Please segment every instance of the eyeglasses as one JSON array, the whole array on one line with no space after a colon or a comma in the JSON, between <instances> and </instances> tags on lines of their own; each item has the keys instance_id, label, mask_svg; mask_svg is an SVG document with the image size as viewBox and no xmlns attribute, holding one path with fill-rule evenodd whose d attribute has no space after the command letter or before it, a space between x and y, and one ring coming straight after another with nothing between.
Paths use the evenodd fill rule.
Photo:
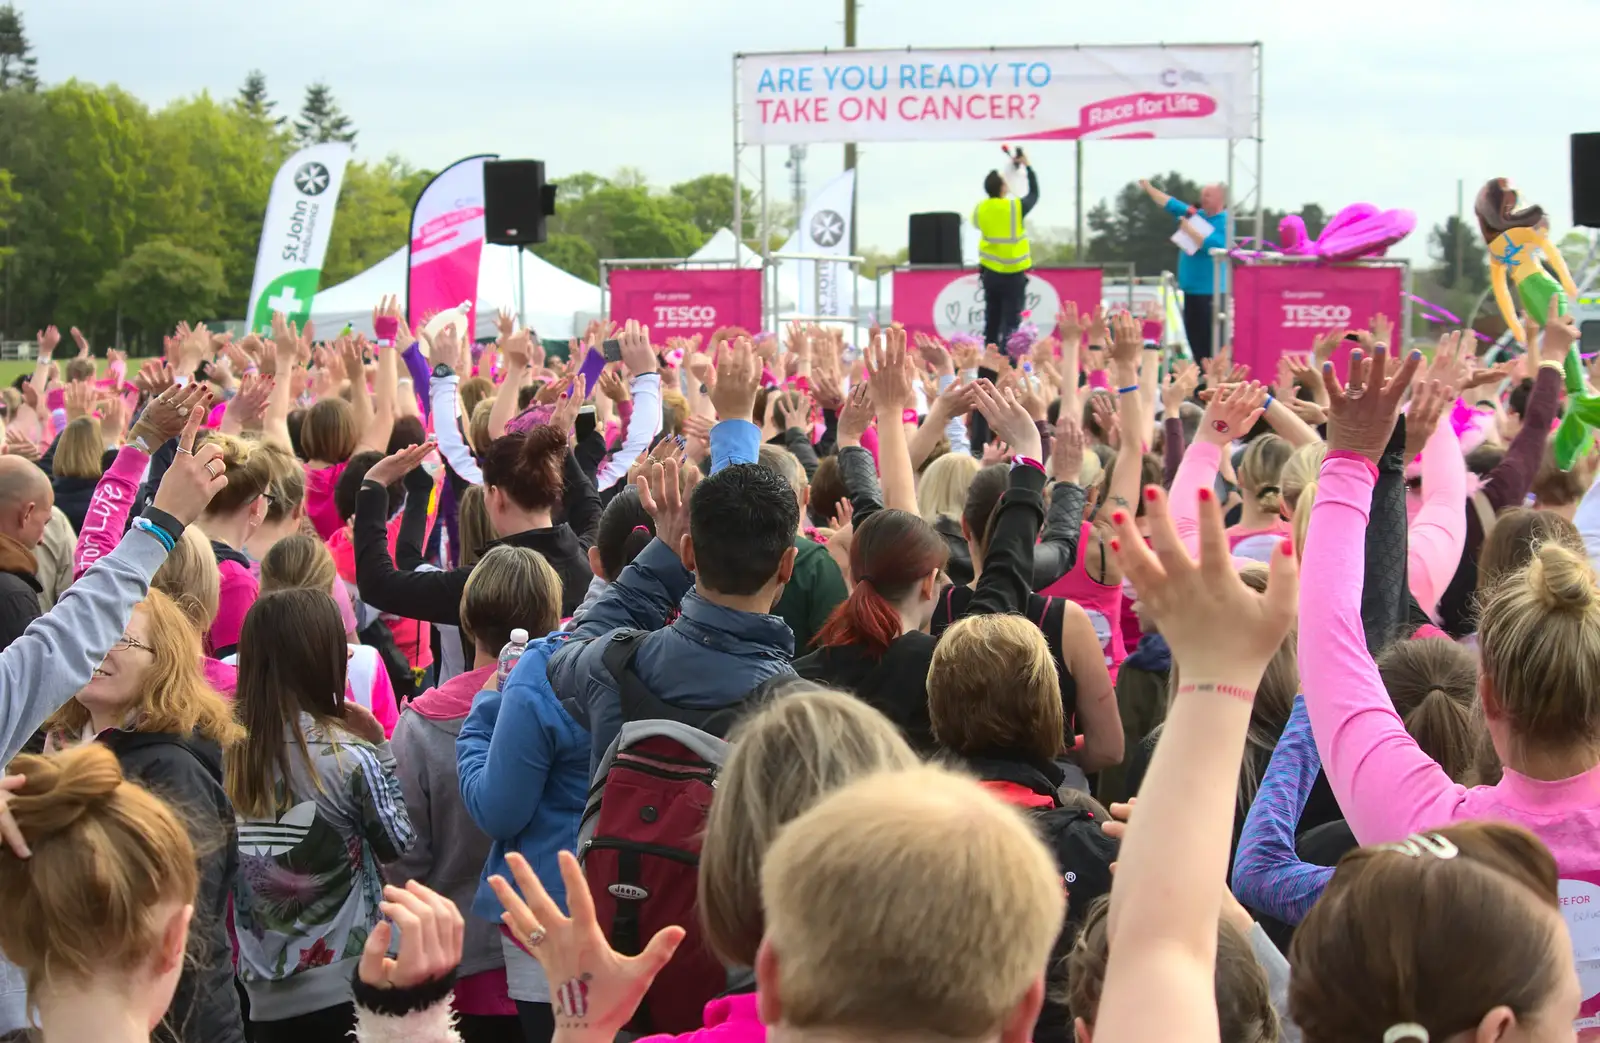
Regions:
<instances>
[{"instance_id":1,"label":"eyeglasses","mask_svg":"<svg viewBox=\"0 0 1600 1043\"><path fill-rule=\"evenodd\" d=\"M154 655L156 651L153 647L143 643L125 633L118 641L111 646L110 651L117 651L131 649L139 649Z\"/></svg>"}]
</instances>

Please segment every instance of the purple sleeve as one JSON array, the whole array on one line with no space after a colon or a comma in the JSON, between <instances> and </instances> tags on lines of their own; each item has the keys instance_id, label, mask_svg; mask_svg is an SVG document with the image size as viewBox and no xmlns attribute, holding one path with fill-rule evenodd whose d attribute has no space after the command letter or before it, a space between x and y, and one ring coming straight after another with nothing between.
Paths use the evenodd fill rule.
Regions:
<instances>
[{"instance_id":1,"label":"purple sleeve","mask_svg":"<svg viewBox=\"0 0 1600 1043\"><path fill-rule=\"evenodd\" d=\"M1418 747L1394 709L1367 646L1360 607L1365 558L1365 535L1376 470L1369 461L1338 452L1324 461L1301 564L1298 657L1305 699L1327 778L1357 840L1363 844L1402 840L1417 828L1450 823L1466 792Z\"/></svg>"},{"instance_id":2,"label":"purple sleeve","mask_svg":"<svg viewBox=\"0 0 1600 1043\"><path fill-rule=\"evenodd\" d=\"M412 343L401 356L413 381L413 389L417 396L423 415L427 416L430 410L430 397L431 369L426 358L424 358L417 343Z\"/></svg>"},{"instance_id":3,"label":"purple sleeve","mask_svg":"<svg viewBox=\"0 0 1600 1043\"><path fill-rule=\"evenodd\" d=\"M1178 416L1168 416L1164 420L1163 486L1169 489L1173 486L1179 468L1185 456L1187 447L1182 419Z\"/></svg>"},{"instance_id":4,"label":"purple sleeve","mask_svg":"<svg viewBox=\"0 0 1600 1043\"><path fill-rule=\"evenodd\" d=\"M1550 366L1541 366L1527 404L1523 426L1508 448L1503 460L1486 477L1481 490L1496 513L1507 506L1520 505L1526 497L1543 458L1544 451L1559 403L1562 375L1561 369Z\"/></svg>"},{"instance_id":5,"label":"purple sleeve","mask_svg":"<svg viewBox=\"0 0 1600 1043\"><path fill-rule=\"evenodd\" d=\"M1304 699L1297 696L1291 715L1274 751L1241 832L1231 880L1232 891L1242 904L1293 925L1298 924L1313 906L1333 874L1333 869L1300 861L1295 849L1295 829L1321 768Z\"/></svg>"}]
</instances>

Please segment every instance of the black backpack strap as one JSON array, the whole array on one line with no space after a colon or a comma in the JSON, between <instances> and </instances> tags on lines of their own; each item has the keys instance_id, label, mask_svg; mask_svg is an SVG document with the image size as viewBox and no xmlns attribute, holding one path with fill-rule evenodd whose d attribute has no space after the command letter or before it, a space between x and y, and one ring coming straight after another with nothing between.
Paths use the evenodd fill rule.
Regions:
<instances>
[{"instance_id":1,"label":"black backpack strap","mask_svg":"<svg viewBox=\"0 0 1600 1043\"><path fill-rule=\"evenodd\" d=\"M724 737L738 716L740 705L714 710L699 710L675 706L662 700L647 688L632 667L640 642L650 632L633 630L613 632L602 656L602 662L617 684L623 723L647 720L668 720L680 723L720 738Z\"/></svg>"}]
</instances>

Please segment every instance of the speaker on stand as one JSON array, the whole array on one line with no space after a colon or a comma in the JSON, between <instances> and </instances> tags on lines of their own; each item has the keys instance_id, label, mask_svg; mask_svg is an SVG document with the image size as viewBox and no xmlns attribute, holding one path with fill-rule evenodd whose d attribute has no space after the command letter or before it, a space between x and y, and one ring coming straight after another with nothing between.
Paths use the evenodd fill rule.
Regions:
<instances>
[{"instance_id":1,"label":"speaker on stand","mask_svg":"<svg viewBox=\"0 0 1600 1043\"><path fill-rule=\"evenodd\" d=\"M1600 228L1600 132L1571 134L1571 192L1574 215L1573 222L1577 227Z\"/></svg>"},{"instance_id":2,"label":"speaker on stand","mask_svg":"<svg viewBox=\"0 0 1600 1043\"><path fill-rule=\"evenodd\" d=\"M555 185L545 182L545 163L535 160L486 161L483 168L485 209L486 239L490 244L519 246L544 242L547 237L546 218L555 214Z\"/></svg>"},{"instance_id":3,"label":"speaker on stand","mask_svg":"<svg viewBox=\"0 0 1600 1043\"><path fill-rule=\"evenodd\" d=\"M951 211L910 214L908 232L908 261L912 265L958 266L962 263L960 234L961 222L960 215Z\"/></svg>"}]
</instances>

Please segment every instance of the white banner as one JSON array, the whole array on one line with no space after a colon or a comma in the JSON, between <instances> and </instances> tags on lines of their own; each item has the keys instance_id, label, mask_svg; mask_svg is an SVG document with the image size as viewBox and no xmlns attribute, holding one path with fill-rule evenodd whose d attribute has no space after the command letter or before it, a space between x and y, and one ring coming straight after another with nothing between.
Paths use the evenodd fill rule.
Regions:
<instances>
[{"instance_id":1,"label":"white banner","mask_svg":"<svg viewBox=\"0 0 1600 1043\"><path fill-rule=\"evenodd\" d=\"M1246 138L1253 136L1257 83L1253 44L1174 47L1150 46L1020 49L857 50L740 57L742 141L756 145L840 142L970 140L1068 140L1111 137Z\"/></svg>"},{"instance_id":2,"label":"white banner","mask_svg":"<svg viewBox=\"0 0 1600 1043\"><path fill-rule=\"evenodd\" d=\"M275 175L267 207L247 313L252 330L269 333L272 313L277 311L303 326L310 313L318 285L344 174L353 146L343 143L326 143L311 146L292 155Z\"/></svg>"},{"instance_id":3,"label":"white banner","mask_svg":"<svg viewBox=\"0 0 1600 1043\"><path fill-rule=\"evenodd\" d=\"M808 200L794 242L798 253L848 255L855 176L854 170L846 170L828 182ZM843 290L851 276L849 264L811 261L796 261L799 279L796 310L800 314L827 316L846 316L850 305Z\"/></svg>"}]
</instances>

